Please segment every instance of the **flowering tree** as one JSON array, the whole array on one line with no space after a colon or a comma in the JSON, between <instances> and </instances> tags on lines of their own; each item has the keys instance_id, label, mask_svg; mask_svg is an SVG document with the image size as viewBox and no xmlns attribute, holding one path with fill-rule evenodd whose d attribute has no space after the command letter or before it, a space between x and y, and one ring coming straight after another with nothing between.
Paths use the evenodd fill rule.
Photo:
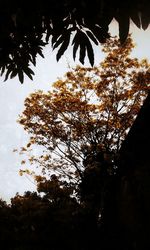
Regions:
<instances>
[{"instance_id":1,"label":"flowering tree","mask_svg":"<svg viewBox=\"0 0 150 250\"><path fill-rule=\"evenodd\" d=\"M25 153L30 152L29 160L31 164L38 164L41 168L44 175L47 171L51 174L55 174L62 178L69 178L71 182L76 183L82 179L83 173L89 163L92 168L92 164L97 164L102 158L109 163L106 171L110 174L114 174L116 170L115 158L126 135L134 120L147 93L149 86L149 63L145 60L139 62L137 58L132 58L129 56L134 46L130 35L125 45L120 47L119 42L116 37L109 39L103 47L103 51L107 54L104 60L98 67L86 68L78 66L65 74L64 78L60 79L53 84L52 90L45 93L41 90L31 94L25 101L25 108L22 114L19 118L19 122L24 128L30 136L30 141L21 151ZM32 155L32 151L35 146L39 146L39 156ZM30 171L22 170L21 173L25 172L30 173ZM36 176L36 180L40 178Z\"/></svg>"}]
</instances>

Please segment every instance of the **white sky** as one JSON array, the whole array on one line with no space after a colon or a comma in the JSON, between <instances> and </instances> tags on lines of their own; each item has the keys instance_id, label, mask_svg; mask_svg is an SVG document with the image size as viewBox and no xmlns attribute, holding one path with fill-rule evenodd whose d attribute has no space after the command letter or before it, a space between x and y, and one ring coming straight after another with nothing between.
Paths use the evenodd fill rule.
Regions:
<instances>
[{"instance_id":1,"label":"white sky","mask_svg":"<svg viewBox=\"0 0 150 250\"><path fill-rule=\"evenodd\" d=\"M37 65L34 70L35 74L34 80L32 81L26 76L24 84L20 84L17 78L11 80L3 81L3 77L0 78L0 143L0 198L1 198L9 202L11 197L13 197L18 191L21 195L26 190L35 190L35 186L27 177L23 176L19 176L18 172L20 168L20 160L18 154L12 152L14 148L24 145L27 140L27 135L21 126L16 121L19 115L23 110L23 106L24 100L28 94L38 89L49 90L50 86L57 78L62 76L68 69L68 63L72 66L76 65L75 64L72 59L72 50L67 51L63 57L59 62L56 62L56 56L55 52L51 52L50 46L47 46L44 51L45 59L38 57L37 61ZM150 28L145 31L137 29L132 23L130 32L134 31L133 32L133 37L137 45L132 54L134 56L140 58L146 58L150 59ZM102 54L99 47L95 47L95 63L97 66L103 58ZM117 26L113 23L110 28L112 34L117 34Z\"/></svg>"}]
</instances>

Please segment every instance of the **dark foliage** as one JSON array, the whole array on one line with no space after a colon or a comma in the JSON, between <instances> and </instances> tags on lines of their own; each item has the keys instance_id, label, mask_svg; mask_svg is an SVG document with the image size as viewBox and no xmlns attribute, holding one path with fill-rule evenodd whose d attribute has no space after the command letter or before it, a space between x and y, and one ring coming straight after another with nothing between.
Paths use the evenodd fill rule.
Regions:
<instances>
[{"instance_id":1,"label":"dark foliage","mask_svg":"<svg viewBox=\"0 0 150 250\"><path fill-rule=\"evenodd\" d=\"M79 61L84 64L86 53L92 66L94 63L93 42L97 45L104 42L109 36L108 31L108 27L113 18L117 19L119 26L119 34L121 43L123 44L127 37L129 30L129 21L130 19L135 23L138 28L146 29L150 22L150 17L149 13L150 9L150 3L148 0L142 1L136 0L132 1L106 0L96 0L90 1L82 0L56 0L58 1L50 0L27 1L13 0L15 1L2 0L0 8L0 65L1 75L5 74L5 81L8 77L12 78L18 75L20 82L23 83L25 73L32 80L34 73L31 69L31 64L36 65L36 58L38 54L43 57L42 51L45 45L51 40L51 42L53 49L58 48L57 55L57 61L62 56L70 43L71 34L73 38L72 44L73 48L73 56L75 60L77 50L79 50Z\"/></svg>"},{"instance_id":2,"label":"dark foliage","mask_svg":"<svg viewBox=\"0 0 150 250\"><path fill-rule=\"evenodd\" d=\"M105 249L105 242L101 237L107 237L107 232L104 227L99 227L99 223L93 212L86 207L85 204L80 203L66 192L66 187L59 186L57 179L53 177L53 179L44 184L50 185L49 191L47 190L42 199L37 193L26 192L23 197L18 194L11 200L11 205L8 205L1 201L0 212L1 225L0 226L0 244L5 247L0 249L16 250L20 249L24 250L35 249L45 250L50 249L57 250L64 249L68 250L70 249L75 250L100 249L98 248ZM51 193L51 186L55 187Z\"/></svg>"},{"instance_id":3,"label":"dark foliage","mask_svg":"<svg viewBox=\"0 0 150 250\"><path fill-rule=\"evenodd\" d=\"M114 205L114 196L118 183L117 179L113 180L113 178L109 179L104 178L99 190L88 193L90 200L84 200L84 202L78 202L75 198L70 196L70 188L58 182L57 177L53 176L52 180L50 180L44 183L41 189L44 193L43 198L37 193L26 192L22 197L18 193L11 201L11 205L8 206L5 202L1 201L0 208L0 218L1 222L0 227L0 237L1 249L14 250L46 250L50 249L57 250L63 249L70 250L92 250L105 249L110 250L114 249L119 250L140 249L133 246L134 241L133 234L131 240L129 233L117 223L116 218L117 209ZM99 200L99 199L105 191L103 202L105 213L102 213L102 218L98 217L97 211L99 207L98 203L93 203L91 197L93 196ZM98 183L93 186L98 185L99 176L94 175L90 177L92 181ZM50 187L44 192L43 186ZM104 181L105 183L105 190L104 187Z\"/></svg>"}]
</instances>

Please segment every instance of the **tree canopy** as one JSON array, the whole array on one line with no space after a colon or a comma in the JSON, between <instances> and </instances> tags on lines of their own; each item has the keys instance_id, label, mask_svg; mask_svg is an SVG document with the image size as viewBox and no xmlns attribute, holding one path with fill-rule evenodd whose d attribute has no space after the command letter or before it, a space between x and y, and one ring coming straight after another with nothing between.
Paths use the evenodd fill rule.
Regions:
<instances>
[{"instance_id":1,"label":"tree canopy","mask_svg":"<svg viewBox=\"0 0 150 250\"><path fill-rule=\"evenodd\" d=\"M97 157L103 158L109 162L107 172L110 174L114 174L116 170L115 158L119 152L122 142L125 138L147 94L149 86L149 65L146 59L139 62L137 58L130 58L130 52L134 46L130 37L128 37L125 47L120 47L118 39L116 38L109 39L103 46L103 50L106 54L106 58L98 67L86 68L79 66L67 72L65 76L54 83L52 89L46 93L40 91L30 94L25 101L25 109L19 118L19 122L30 135L30 139L26 146L21 148L21 153L30 154L29 163L33 164L38 164L42 169L43 174L48 172L50 175L54 173L60 177L69 178L70 182L77 183L82 179L84 170L89 163L95 165ZM39 145L39 156L34 156L34 147ZM30 171L24 170L21 173L25 172L30 173ZM23 159L22 164L26 164Z\"/></svg>"},{"instance_id":2,"label":"tree canopy","mask_svg":"<svg viewBox=\"0 0 150 250\"><path fill-rule=\"evenodd\" d=\"M12 78L18 75L20 82L24 82L24 74L27 74L29 78L33 78L34 73L31 69L31 65L36 65L36 58L39 53L43 58L43 49L46 44L50 42L53 49L57 48L57 61L63 55L69 44L73 45L73 56L74 60L79 49L79 61L84 64L85 55L87 55L92 66L94 62L93 42L97 45L100 43L104 43L109 36L110 36L108 28L114 17L119 25L119 33L121 44L123 44L128 36L130 21L131 19L138 28L147 29L150 22L149 9L150 11L150 4L148 0L143 1L137 0L132 1L106 0L107 1L101 0L88 1L84 0L80 1L69 0L33 1L20 1L16 0L12 2L7 0L1 2L0 19L1 20L0 29L1 34L0 41L0 65L1 75L5 74L5 81L8 77Z\"/></svg>"}]
</instances>

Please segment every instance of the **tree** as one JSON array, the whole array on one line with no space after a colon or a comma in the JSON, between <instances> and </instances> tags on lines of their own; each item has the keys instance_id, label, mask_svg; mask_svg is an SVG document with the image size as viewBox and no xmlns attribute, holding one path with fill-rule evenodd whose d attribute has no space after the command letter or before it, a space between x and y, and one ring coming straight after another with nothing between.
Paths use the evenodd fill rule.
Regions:
<instances>
[{"instance_id":1,"label":"tree","mask_svg":"<svg viewBox=\"0 0 150 250\"><path fill-rule=\"evenodd\" d=\"M57 57L57 61L62 56L72 40L73 52L74 59L78 49L80 54L79 58L83 65L86 52L92 66L94 62L93 42L97 45L106 41L109 36L108 31L108 27L111 21L115 18L119 25L119 32L120 40L122 44L125 42L129 31L130 19L135 23L138 28L146 29L150 22L149 14L150 4L148 0L142 1L137 0L121 2L117 0L100 0L88 1L84 0L80 1L69 0L45 1L20 1L16 0L12 2L6 0L1 3L0 19L1 21L0 30L1 34L0 43L0 63L1 75L5 74L5 81L8 77L12 78L18 75L20 82L22 83L24 79L24 74L26 74L32 79L34 73L31 68L31 65L36 65L36 58L39 53L43 58L42 50L46 44L51 42L53 49L58 48Z\"/></svg>"},{"instance_id":2,"label":"tree","mask_svg":"<svg viewBox=\"0 0 150 250\"><path fill-rule=\"evenodd\" d=\"M86 172L91 171L96 168L109 175L115 175L117 166L116 159L122 143L138 112L143 101L147 94L149 74L148 71L149 66L146 60L139 62L138 59L129 57L130 52L134 46L130 37L129 37L124 47L119 47L119 42L116 38L108 40L104 45L103 50L106 54L105 60L101 63L99 67L85 68L78 66L66 74L63 79L60 79L54 83L52 90L46 93L39 91L31 94L25 101L25 109L19 118L19 122L30 135L30 140L26 146L21 149L21 153L30 154L29 163L40 166L43 174L56 174L60 179L64 178L74 185L78 185L82 180ZM35 146L39 146L39 156L30 155ZM25 172L30 174L30 170L21 170L21 174ZM23 159L22 164L26 164Z\"/></svg>"},{"instance_id":3,"label":"tree","mask_svg":"<svg viewBox=\"0 0 150 250\"><path fill-rule=\"evenodd\" d=\"M51 90L46 93L39 91L31 94L25 101L25 108L22 114L19 118L19 122L30 135L30 139L26 146L22 148L20 153L24 153L29 159L29 163L42 169L42 173L38 175L30 169L21 169L20 174L27 173L33 176L37 184L37 191L44 193L44 197L60 208L63 206L62 211L58 209L56 216L60 215L65 216L64 210L70 209L70 204L75 204L76 210L72 213L77 216L70 217L73 222L79 223L75 230L80 234L79 226L84 232L84 237L89 236L88 245L97 242L108 249L113 245L116 249L120 249L125 237L128 236L117 220L118 213L118 208L115 200L120 181L118 177L119 170L118 159L121 146L148 92L149 86L149 65L146 60L138 61L138 59L130 57L130 52L134 46L130 36L124 46L120 48L118 38L109 39L103 47L106 57L102 63L97 67L89 68L85 68L78 66L66 73L64 77L55 82ZM38 146L39 150L39 155L34 157L34 148ZM132 245L133 240L128 239L124 248ZM69 218L68 219L67 228L70 228ZM22 164L27 163L23 159ZM82 245L86 241L82 239ZM98 233L101 236L99 241ZM71 200L74 196L75 200Z\"/></svg>"},{"instance_id":4,"label":"tree","mask_svg":"<svg viewBox=\"0 0 150 250\"><path fill-rule=\"evenodd\" d=\"M61 182L53 175L52 179L44 183L40 183L38 190L45 194L41 196L35 192L31 192L27 191L22 196L17 193L11 200L9 221L11 222L11 227L8 232L13 232L10 243L10 249L49 249L49 244L54 249L60 249L61 247L64 249L70 249L70 245L73 244L72 249L76 250L81 249L83 234L80 228L81 224L78 215L80 210L80 206L74 197L70 197L69 188L64 187L63 189L61 186Z\"/></svg>"}]
</instances>

